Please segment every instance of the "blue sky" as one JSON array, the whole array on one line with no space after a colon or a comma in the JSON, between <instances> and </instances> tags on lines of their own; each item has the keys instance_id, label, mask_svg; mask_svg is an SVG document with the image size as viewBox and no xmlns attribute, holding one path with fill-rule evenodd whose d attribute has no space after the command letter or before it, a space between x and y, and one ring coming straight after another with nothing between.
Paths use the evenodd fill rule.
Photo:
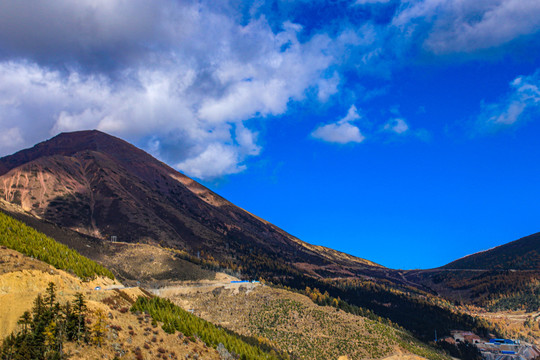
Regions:
<instances>
[{"instance_id":1,"label":"blue sky","mask_svg":"<svg viewBox=\"0 0 540 360\"><path fill-rule=\"evenodd\" d=\"M540 3L535 0L466 0L237 1L77 1L64 1L29 6L25 1L0 3L0 156L8 154L62 132L96 128L124 138L198 180L236 204L272 222L305 241L338 249L394 268L424 268L440 266L459 257L539 231L540 153L537 139L540 132Z\"/></svg>"}]
</instances>

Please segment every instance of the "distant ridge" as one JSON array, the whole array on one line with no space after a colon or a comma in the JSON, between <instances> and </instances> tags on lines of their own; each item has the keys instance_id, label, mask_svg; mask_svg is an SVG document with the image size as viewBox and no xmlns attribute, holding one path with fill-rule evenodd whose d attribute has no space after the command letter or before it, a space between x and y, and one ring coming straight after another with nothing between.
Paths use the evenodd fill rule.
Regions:
<instances>
[{"instance_id":1,"label":"distant ridge","mask_svg":"<svg viewBox=\"0 0 540 360\"><path fill-rule=\"evenodd\" d=\"M499 246L494 248L469 255L454 261L442 267L444 269L460 269L509 270L540 270L540 232L539 232Z\"/></svg>"}]
</instances>

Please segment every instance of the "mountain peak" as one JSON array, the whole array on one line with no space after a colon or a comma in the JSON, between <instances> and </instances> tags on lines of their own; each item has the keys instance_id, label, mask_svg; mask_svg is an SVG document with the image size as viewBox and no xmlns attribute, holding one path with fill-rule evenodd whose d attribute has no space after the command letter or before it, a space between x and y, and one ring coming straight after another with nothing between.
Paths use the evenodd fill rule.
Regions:
<instances>
[{"instance_id":1,"label":"mountain peak","mask_svg":"<svg viewBox=\"0 0 540 360\"><path fill-rule=\"evenodd\" d=\"M37 144L31 148L22 150L12 155L0 159L0 176L17 167L40 158L57 155L64 156L71 156L77 153L85 151L95 151L107 154L121 162L131 162L142 157L145 162L158 162L153 157L140 149L121 139L98 130L83 130L85 131L65 132L61 133L50 139Z\"/></svg>"}]
</instances>

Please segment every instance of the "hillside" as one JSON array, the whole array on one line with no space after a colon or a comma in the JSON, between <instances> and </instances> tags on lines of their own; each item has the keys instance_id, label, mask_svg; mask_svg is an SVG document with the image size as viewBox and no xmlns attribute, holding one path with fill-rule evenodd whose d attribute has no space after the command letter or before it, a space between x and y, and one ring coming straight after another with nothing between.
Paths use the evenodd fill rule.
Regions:
<instances>
[{"instance_id":1,"label":"hillside","mask_svg":"<svg viewBox=\"0 0 540 360\"><path fill-rule=\"evenodd\" d=\"M3 264L0 277L0 346L6 336L20 327L17 322L23 313L31 309L37 294L44 294L48 284L54 283L57 290L57 300L61 303L72 301L77 293L83 293L88 307L88 320L91 326L96 322L99 310L107 315L105 321L105 332L102 345L98 346L88 343L77 344L66 342L64 354L73 359L95 359L99 358L110 359L128 354L133 358L142 359L153 359L162 354L157 349L161 349L174 360L203 353L205 359L221 359L219 353L214 349L197 340L179 340L178 334L174 335L168 334L160 328L152 325L151 318L136 315L126 311L138 296L148 296L138 288L121 290L108 290L94 291L95 286L100 286L105 289L114 285L110 279L99 278L91 282L84 282L68 273L58 270L38 260L32 259L12 250L0 246L0 260Z\"/></svg>"},{"instance_id":2,"label":"hillside","mask_svg":"<svg viewBox=\"0 0 540 360\"><path fill-rule=\"evenodd\" d=\"M45 359L54 358L59 360L72 357L77 359L116 358L132 352L136 359L177 358L195 358L222 359L231 357L229 350L239 357L255 360L279 360L280 356L271 352L272 348L260 345L256 340L249 343L236 334L229 333L187 312L178 312L167 320L177 322L180 317L183 332L177 333L166 328L158 329L159 321L164 321L152 313L152 306L141 312L140 303L166 304L165 300L154 297L139 287L126 288L115 280L108 270L64 245L7 215L0 213L0 355L1 359L24 359L28 358ZM28 256L12 249L17 249L33 257ZM77 345L72 343L77 336Z\"/></svg>"},{"instance_id":3,"label":"hillside","mask_svg":"<svg viewBox=\"0 0 540 360\"><path fill-rule=\"evenodd\" d=\"M178 309L164 318L153 312L156 306L165 306L162 310L169 308L166 302L157 298L151 299L147 292L137 287L126 289L113 279L96 275L88 282L89 275L83 276L84 280L39 260L2 246L0 250L0 314L0 346L5 341L6 336L12 332L23 331L19 320L25 311L36 308L36 297L44 292L53 283L57 293L56 299L60 305L72 301L79 292L85 297L88 308L88 322L92 325L104 320L104 335L101 346L90 343L74 344L66 341L63 352L66 356L79 359L110 358L132 353L137 359L170 358L186 358L225 359L222 347L220 355L215 349L222 342L227 348L240 354L247 354L248 359L280 359L279 355L272 355L271 349L278 346L266 338L267 333L242 333L243 337L227 332L187 312ZM378 339L375 343L362 342L361 353L377 358L391 354L407 354L409 349L418 353L442 357L412 338L396 336L395 330L377 322L341 312L336 319L332 309L322 310L305 297L282 290L273 290L264 286L268 291L281 293L282 298L298 298L309 311L308 321L323 321L320 326L332 324L333 328L328 334L338 330L343 338L324 351L325 356L333 357L347 347L349 354L359 354L357 349L358 341L355 337L361 333L367 338ZM11 217L0 213L0 234L13 241L6 244L37 255L54 264L68 251L78 262L91 261ZM304 339L317 338L319 329L305 327L306 320L303 316L292 318L284 314L273 313L272 317L279 316L282 324L291 324L296 328L303 328L301 334ZM179 328L182 332L171 331L170 326L163 323L163 330L158 326L165 320L175 322L177 317L182 319ZM253 319L252 323L259 329L268 327L263 311L256 312L263 317ZM155 256L155 250L148 249L148 245L139 246L134 244L128 248ZM232 299L224 292L219 298L222 303L228 303ZM307 341L304 346L312 351L318 348L315 343ZM47 241L45 248L36 242L34 238ZM223 316L215 320L218 325L229 317ZM229 283L229 277L213 281ZM150 315L136 313L141 309L148 311ZM281 346L281 352L294 352ZM201 290L201 282L192 285ZM126 310L133 306L135 314ZM351 326L355 326L355 332L349 332ZM100 318L99 311L108 316ZM212 291L212 298L216 297L217 293ZM375 337L368 335L376 331ZM160 261L155 264L161 266Z\"/></svg>"},{"instance_id":4,"label":"hillside","mask_svg":"<svg viewBox=\"0 0 540 360\"><path fill-rule=\"evenodd\" d=\"M72 133L64 133L31 148L0 159L0 198L35 216L52 222L60 226L103 239L116 236L119 241L131 243L143 242L158 243L168 247L185 250L192 254L201 253L210 255L232 268L258 269L261 274L280 266L291 267L316 277L351 276L373 272L370 276L389 276L378 272L382 267L369 261L332 250L305 243L273 225L237 207L213 192L125 141L98 131L83 131Z\"/></svg>"},{"instance_id":5,"label":"hillside","mask_svg":"<svg viewBox=\"0 0 540 360\"><path fill-rule=\"evenodd\" d=\"M136 285L152 287L171 285L176 281L212 279L216 276L213 271L207 270L181 257L179 253L155 245L123 243L118 242L114 243L79 233L72 230L60 227L50 222L30 216L17 210L17 208L0 200L0 219L5 218L5 214L11 218L27 225L27 232L41 233L63 244L84 256L106 267L124 284L132 286Z\"/></svg>"},{"instance_id":6,"label":"hillside","mask_svg":"<svg viewBox=\"0 0 540 360\"><path fill-rule=\"evenodd\" d=\"M318 306L306 296L281 289L277 289L257 284L241 284L237 287L233 284L218 283L201 287L182 286L165 288L157 291L160 296L168 298L182 307L213 323L218 324L243 335L264 339L271 344L299 359L335 359L342 355L350 359L381 359L397 354L415 354L432 359L445 359L445 356L416 340L409 335L390 326L364 317L348 313L329 306Z\"/></svg>"},{"instance_id":7,"label":"hillside","mask_svg":"<svg viewBox=\"0 0 540 360\"><path fill-rule=\"evenodd\" d=\"M0 310L0 339L2 339L15 329L18 318L27 310L31 308L35 297L40 293L44 292L49 282L54 282L66 298L71 297L77 292L89 292L97 286L106 287L116 284L112 279L99 277L92 281L86 282L64 271L55 268L41 261L26 256L16 251L0 246Z\"/></svg>"},{"instance_id":8,"label":"hillside","mask_svg":"<svg viewBox=\"0 0 540 360\"><path fill-rule=\"evenodd\" d=\"M540 270L540 233L536 233L491 249L473 254L454 261L442 267L442 269L473 269L496 270Z\"/></svg>"},{"instance_id":9,"label":"hillside","mask_svg":"<svg viewBox=\"0 0 540 360\"><path fill-rule=\"evenodd\" d=\"M457 302L473 304L491 311L510 310L523 310L530 313L540 311L540 232L494 248L467 256L452 262L438 269L424 270L415 270L406 272L405 277L414 282L420 283L447 298Z\"/></svg>"},{"instance_id":10,"label":"hillside","mask_svg":"<svg viewBox=\"0 0 540 360\"><path fill-rule=\"evenodd\" d=\"M91 279L97 276L104 276L114 279L113 274L107 269L97 263L86 258L74 250L65 245L61 244L19 221L1 212L0 213L0 244L7 247L21 252L28 256L41 260L54 266L59 269L67 270L73 273L82 279L86 280Z\"/></svg>"}]
</instances>

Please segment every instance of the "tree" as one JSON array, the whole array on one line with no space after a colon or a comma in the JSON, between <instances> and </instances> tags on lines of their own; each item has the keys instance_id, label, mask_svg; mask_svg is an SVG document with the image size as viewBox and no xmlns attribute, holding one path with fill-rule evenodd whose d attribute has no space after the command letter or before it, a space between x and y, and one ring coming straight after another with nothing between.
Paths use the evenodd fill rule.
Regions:
<instances>
[{"instance_id":1,"label":"tree","mask_svg":"<svg viewBox=\"0 0 540 360\"><path fill-rule=\"evenodd\" d=\"M96 314L96 321L92 328L91 338L93 343L101 347L103 343L106 330L106 319L105 314L102 309L98 309L95 314Z\"/></svg>"},{"instance_id":2,"label":"tree","mask_svg":"<svg viewBox=\"0 0 540 360\"><path fill-rule=\"evenodd\" d=\"M49 310L52 310L55 304L56 298L56 286L53 282L49 282L46 292L46 294L45 303L49 306Z\"/></svg>"},{"instance_id":3,"label":"tree","mask_svg":"<svg viewBox=\"0 0 540 360\"><path fill-rule=\"evenodd\" d=\"M29 326L32 324L32 317L29 311L25 311L24 313L18 321L18 324L23 326L23 335L25 336L27 335Z\"/></svg>"},{"instance_id":4,"label":"tree","mask_svg":"<svg viewBox=\"0 0 540 360\"><path fill-rule=\"evenodd\" d=\"M82 293L77 293L72 307L68 302L64 310L66 317L66 333L68 340L80 342L82 340L87 342L88 328L85 321L87 309L87 306L84 297Z\"/></svg>"}]
</instances>

